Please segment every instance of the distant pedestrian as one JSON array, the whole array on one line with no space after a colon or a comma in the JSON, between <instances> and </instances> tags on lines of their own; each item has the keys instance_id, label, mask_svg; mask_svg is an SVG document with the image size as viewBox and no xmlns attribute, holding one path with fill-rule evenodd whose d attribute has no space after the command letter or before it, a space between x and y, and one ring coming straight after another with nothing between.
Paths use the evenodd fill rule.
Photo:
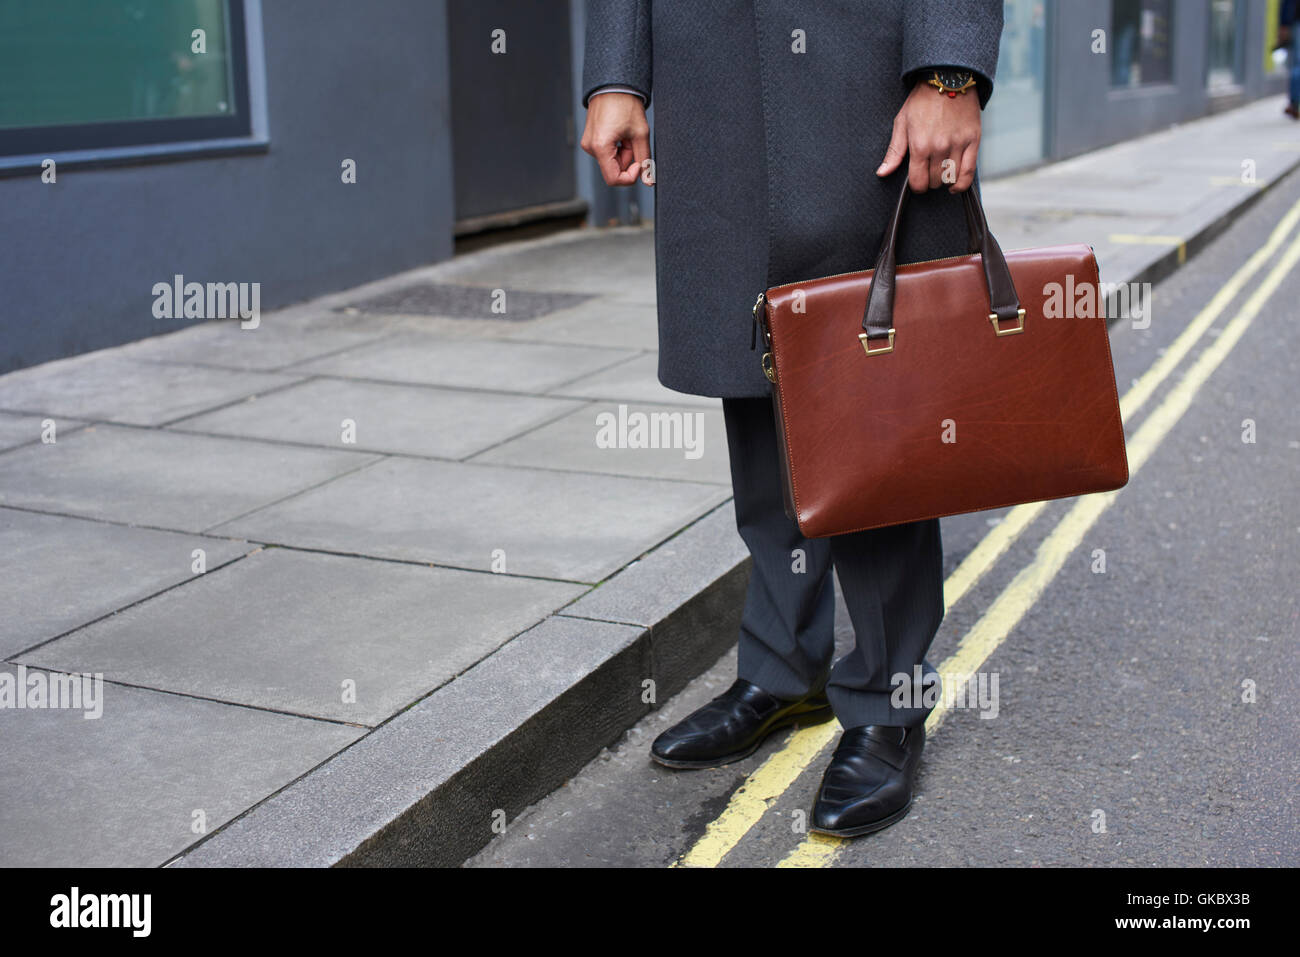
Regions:
<instances>
[{"instance_id":1,"label":"distant pedestrian","mask_svg":"<svg viewBox=\"0 0 1300 957\"><path fill-rule=\"evenodd\" d=\"M1288 64L1290 69L1289 90L1289 100L1284 112L1294 120L1300 120L1300 31L1297 27L1297 22L1300 18L1300 0L1283 0L1280 10L1280 19L1278 35L1278 46L1288 50Z\"/></svg>"}]
</instances>

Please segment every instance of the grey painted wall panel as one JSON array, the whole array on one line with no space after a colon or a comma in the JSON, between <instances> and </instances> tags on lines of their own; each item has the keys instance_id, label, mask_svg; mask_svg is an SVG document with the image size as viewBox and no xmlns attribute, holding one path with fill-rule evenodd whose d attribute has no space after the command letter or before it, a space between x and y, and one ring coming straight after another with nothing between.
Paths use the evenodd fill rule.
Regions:
<instances>
[{"instance_id":1,"label":"grey painted wall panel","mask_svg":"<svg viewBox=\"0 0 1300 957\"><path fill-rule=\"evenodd\" d=\"M263 308L284 305L451 255L452 188L445 0L272 0L262 5L270 147L267 153L100 169L62 170L55 185L42 184L37 174L0 180L0 371L174 330L183 322L152 317L152 285L180 273L193 282L261 282ZM358 161L358 184L343 185L340 165L346 157Z\"/></svg>"}]
</instances>

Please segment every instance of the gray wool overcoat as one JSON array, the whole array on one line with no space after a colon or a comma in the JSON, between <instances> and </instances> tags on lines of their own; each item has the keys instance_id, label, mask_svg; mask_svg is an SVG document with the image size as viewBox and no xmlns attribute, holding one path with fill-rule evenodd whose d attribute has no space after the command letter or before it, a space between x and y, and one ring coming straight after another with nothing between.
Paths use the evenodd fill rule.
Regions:
<instances>
[{"instance_id":1,"label":"gray wool overcoat","mask_svg":"<svg viewBox=\"0 0 1300 957\"><path fill-rule=\"evenodd\" d=\"M655 220L660 381L672 390L713 397L756 397L771 394L757 353L751 350L752 306L759 292L775 285L873 267L883 231L906 176L906 167L884 181L874 174L890 142L893 120L908 93L907 75L930 66L955 66L976 72L981 104L991 95L1001 33L1003 0L588 0L583 104L594 89L607 84L626 85L654 99ZM967 232L961 200L943 189L912 198L900 231L900 263L966 253Z\"/></svg>"}]
</instances>

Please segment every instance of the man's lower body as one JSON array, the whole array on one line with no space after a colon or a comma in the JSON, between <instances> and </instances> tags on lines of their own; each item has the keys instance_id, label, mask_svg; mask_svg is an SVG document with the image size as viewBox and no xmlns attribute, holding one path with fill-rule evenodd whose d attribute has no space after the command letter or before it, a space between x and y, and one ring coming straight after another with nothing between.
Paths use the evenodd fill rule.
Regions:
<instances>
[{"instance_id":1,"label":"man's lower body","mask_svg":"<svg viewBox=\"0 0 1300 957\"><path fill-rule=\"evenodd\" d=\"M943 616L941 544L938 519L819 539L806 539L784 511L779 448L771 398L723 399L738 529L753 558L738 647L738 679L731 689L660 736L650 752L656 760L674 767L713 767L748 756L772 731L794 724L827 720L832 712L846 730L825 774L813 816L814 829L847 837L881 828L905 816L924 739L923 723L930 710L920 698L938 678L924 657ZM853 650L834 662L834 596L832 569L838 575L856 638Z\"/></svg>"}]
</instances>

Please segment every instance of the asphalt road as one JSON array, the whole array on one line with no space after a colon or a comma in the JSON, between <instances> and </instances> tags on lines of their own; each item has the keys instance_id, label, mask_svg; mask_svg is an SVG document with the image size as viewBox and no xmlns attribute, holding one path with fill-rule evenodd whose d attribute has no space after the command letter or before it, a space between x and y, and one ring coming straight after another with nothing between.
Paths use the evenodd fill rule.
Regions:
<instances>
[{"instance_id":1,"label":"asphalt road","mask_svg":"<svg viewBox=\"0 0 1300 957\"><path fill-rule=\"evenodd\" d=\"M467 866L739 866L1074 865L1271 866L1300 864L1300 667L1300 270L1285 268L1284 256L1300 243L1300 230L1289 232L1126 424L1133 459L1135 434L1157 413L1149 457L1093 524L1081 526L1070 501L1049 504L964 596L950 606L929 660L949 660L971 634L993 634L993 649L978 671L999 676L999 714L988 720L974 710L950 709L928 741L912 813L892 829L852 841L809 838L802 830L838 729L827 725L826 743L802 758L792 732L775 736L747 761L711 771L670 771L648 761L647 748L657 734L730 685L735 673L734 650L556 792L518 818ZM1150 328L1119 321L1110 334L1121 397L1145 375L1300 200L1300 175L1292 175L1153 293ZM1002 511L945 519L946 572L950 575L1008 513ZM1084 532L1023 614L1007 615L1045 559L1038 549L1064 522ZM1276 287L1242 331L1236 317L1273 272ZM852 639L841 602L837 627L841 647ZM1095 572L1097 548L1105 551L1105 572ZM1209 375L1187 378L1200 361Z\"/></svg>"}]
</instances>

